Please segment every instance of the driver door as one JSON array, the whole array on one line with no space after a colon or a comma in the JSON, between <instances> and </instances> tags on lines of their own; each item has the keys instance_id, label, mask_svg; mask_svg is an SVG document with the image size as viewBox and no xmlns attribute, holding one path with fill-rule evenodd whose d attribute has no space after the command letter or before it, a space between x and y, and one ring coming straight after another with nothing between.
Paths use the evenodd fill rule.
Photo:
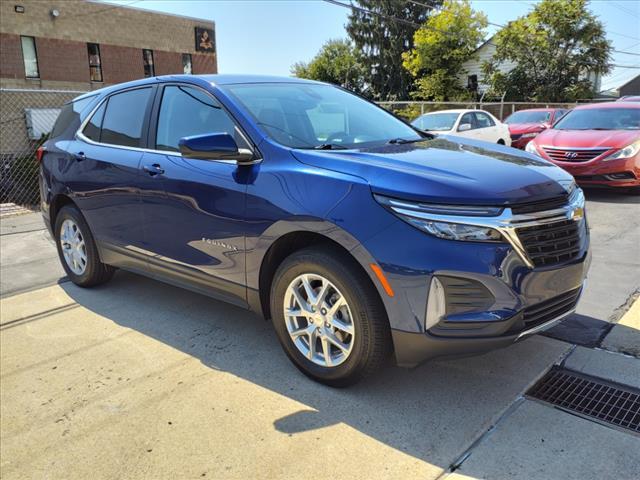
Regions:
<instances>
[{"instance_id":1,"label":"driver door","mask_svg":"<svg viewBox=\"0 0 640 480\"><path fill-rule=\"evenodd\" d=\"M219 102L209 93L195 86L167 83L158 94L149 135L149 147L154 150L145 152L141 162L141 175L145 180L141 200L142 213L145 219L145 247L149 255L149 267L157 278L241 305L246 307L245 264L245 212L246 176L238 170L252 167L237 165L235 161L189 159L181 157L177 144L182 137L211 133L228 133L235 136L238 145L243 146L244 139L232 119Z\"/></svg>"}]
</instances>

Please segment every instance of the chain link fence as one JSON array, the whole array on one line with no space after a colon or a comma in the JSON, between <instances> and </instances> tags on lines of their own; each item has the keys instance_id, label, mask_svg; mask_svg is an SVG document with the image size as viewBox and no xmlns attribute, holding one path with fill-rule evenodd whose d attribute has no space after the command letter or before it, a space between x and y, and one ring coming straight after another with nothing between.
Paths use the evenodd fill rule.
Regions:
<instances>
[{"instance_id":1,"label":"chain link fence","mask_svg":"<svg viewBox=\"0 0 640 480\"><path fill-rule=\"evenodd\" d=\"M516 111L535 108L572 108L576 106L576 103L543 103L521 102L440 102L418 101L400 101L396 102L378 102L379 105L399 116L407 120L411 121L422 114L436 111L454 109L478 109L487 111L492 114L501 121Z\"/></svg>"},{"instance_id":2,"label":"chain link fence","mask_svg":"<svg viewBox=\"0 0 640 480\"><path fill-rule=\"evenodd\" d=\"M2 88L0 92L0 204L14 204L34 209L39 207L38 165L36 155L37 148L46 140L63 105L84 92L79 91L61 90L10 89ZM488 111L501 120L517 110L546 107L571 108L576 104L568 103L485 102L378 102L381 106L406 119L412 120L424 113L449 109L480 109Z\"/></svg>"},{"instance_id":3,"label":"chain link fence","mask_svg":"<svg viewBox=\"0 0 640 480\"><path fill-rule=\"evenodd\" d=\"M63 105L83 92L62 90L9 89L1 88L0 93L0 204L14 204L34 209L38 208L39 200L38 171L39 166L36 157L36 150L47 138Z\"/></svg>"}]
</instances>

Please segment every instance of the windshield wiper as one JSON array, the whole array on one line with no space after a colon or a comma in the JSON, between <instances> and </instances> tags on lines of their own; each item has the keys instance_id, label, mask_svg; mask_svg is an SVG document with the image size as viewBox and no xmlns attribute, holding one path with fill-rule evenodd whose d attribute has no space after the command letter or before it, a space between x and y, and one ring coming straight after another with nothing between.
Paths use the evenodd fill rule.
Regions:
<instances>
[{"instance_id":1,"label":"windshield wiper","mask_svg":"<svg viewBox=\"0 0 640 480\"><path fill-rule=\"evenodd\" d=\"M405 144L417 142L425 140L425 138L412 139L396 138L395 139L391 139L386 142L388 144ZM433 137L433 134L427 134L429 135Z\"/></svg>"},{"instance_id":2,"label":"windshield wiper","mask_svg":"<svg viewBox=\"0 0 640 480\"><path fill-rule=\"evenodd\" d=\"M341 145L330 143L322 143L324 144L317 145L313 147L312 148L312 149L317 150L340 150L349 149L346 147Z\"/></svg>"}]
</instances>

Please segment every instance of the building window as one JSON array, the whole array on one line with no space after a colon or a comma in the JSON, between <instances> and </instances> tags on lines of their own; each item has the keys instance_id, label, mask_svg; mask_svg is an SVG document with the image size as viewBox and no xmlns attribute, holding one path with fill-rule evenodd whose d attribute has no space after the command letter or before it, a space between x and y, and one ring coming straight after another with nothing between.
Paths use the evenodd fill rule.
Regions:
<instances>
[{"instance_id":1,"label":"building window","mask_svg":"<svg viewBox=\"0 0 640 480\"><path fill-rule=\"evenodd\" d=\"M469 75L468 78L468 82L467 86L470 91L476 92L478 89L478 77L475 73L474 75Z\"/></svg>"},{"instance_id":2,"label":"building window","mask_svg":"<svg viewBox=\"0 0 640 480\"><path fill-rule=\"evenodd\" d=\"M39 72L35 39L34 37L26 36L21 36L21 42L23 57L26 78L39 78Z\"/></svg>"},{"instance_id":3,"label":"building window","mask_svg":"<svg viewBox=\"0 0 640 480\"><path fill-rule=\"evenodd\" d=\"M90 73L90 80L93 82L102 82L103 80L102 72L101 67L101 62L99 45L94 43L87 43L88 53L88 57Z\"/></svg>"},{"instance_id":4,"label":"building window","mask_svg":"<svg viewBox=\"0 0 640 480\"><path fill-rule=\"evenodd\" d=\"M191 54L185 53L183 53L182 56L183 74L192 74L192 59Z\"/></svg>"},{"instance_id":5,"label":"building window","mask_svg":"<svg viewBox=\"0 0 640 480\"><path fill-rule=\"evenodd\" d=\"M146 77L150 77L155 76L154 65L153 55L153 51L149 49L143 49L143 53L144 75Z\"/></svg>"}]
</instances>

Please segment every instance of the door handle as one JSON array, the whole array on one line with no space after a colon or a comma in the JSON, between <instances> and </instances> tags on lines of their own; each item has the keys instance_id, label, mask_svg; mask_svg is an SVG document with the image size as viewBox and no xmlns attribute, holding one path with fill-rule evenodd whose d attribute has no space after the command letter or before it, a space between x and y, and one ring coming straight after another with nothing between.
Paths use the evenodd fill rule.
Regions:
<instances>
[{"instance_id":1,"label":"door handle","mask_svg":"<svg viewBox=\"0 0 640 480\"><path fill-rule=\"evenodd\" d=\"M86 159L86 155L82 152L78 152L78 153L74 155L75 160L79 162L82 161L83 161Z\"/></svg>"},{"instance_id":2,"label":"door handle","mask_svg":"<svg viewBox=\"0 0 640 480\"><path fill-rule=\"evenodd\" d=\"M143 170L149 174L150 176L154 176L160 174L164 174L165 171L159 164L155 163L156 164L149 165L145 165L143 166Z\"/></svg>"}]
</instances>

